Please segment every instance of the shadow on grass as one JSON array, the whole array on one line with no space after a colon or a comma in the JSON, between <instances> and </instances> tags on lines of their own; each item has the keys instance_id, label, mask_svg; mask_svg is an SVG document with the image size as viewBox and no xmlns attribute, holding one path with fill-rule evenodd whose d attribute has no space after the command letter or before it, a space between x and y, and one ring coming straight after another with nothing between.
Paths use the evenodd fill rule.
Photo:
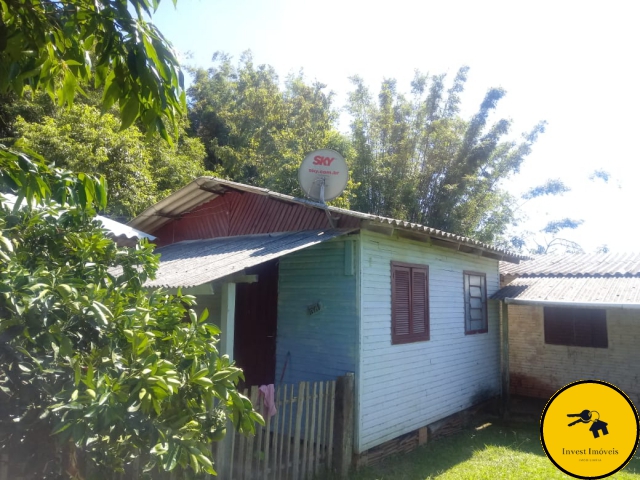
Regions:
<instances>
[{"instance_id":1,"label":"shadow on grass","mask_svg":"<svg viewBox=\"0 0 640 480\"><path fill-rule=\"evenodd\" d=\"M475 456L492 457L485 461L494 462L500 468L512 462L514 456L526 459L528 455L533 455L530 460L534 462L536 457L542 460L543 469L547 467L547 460L539 439L539 423L535 421L517 421L507 422L494 419L486 419L482 428L475 427L463 431L453 436L429 443L407 454L391 456L374 466L364 468L350 476L350 480L389 480L393 479L422 480L437 476L469 460ZM636 478L631 474L640 473L640 458L636 457L627 465L622 474L622 478ZM552 466L549 460L550 471L554 478L567 478ZM512 478L518 478L518 468L513 464L514 469ZM464 470L461 474L466 477L474 470ZM490 449L494 453L488 453Z\"/></svg>"}]
</instances>

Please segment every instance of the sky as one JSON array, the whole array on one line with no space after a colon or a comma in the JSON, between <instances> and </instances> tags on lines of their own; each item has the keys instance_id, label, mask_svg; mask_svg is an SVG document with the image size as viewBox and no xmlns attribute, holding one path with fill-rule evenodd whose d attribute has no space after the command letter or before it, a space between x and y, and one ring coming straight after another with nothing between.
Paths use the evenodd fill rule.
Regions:
<instances>
[{"instance_id":1,"label":"sky","mask_svg":"<svg viewBox=\"0 0 640 480\"><path fill-rule=\"evenodd\" d=\"M462 101L462 115L468 118L475 112L489 87L502 87L508 92L496 111L499 117L512 119L514 139L543 119L547 122L546 132L541 136L518 174L503 184L515 196L551 178L559 178L572 190L560 197L532 200L521 205L520 212L528 218L517 228L538 231L549 221L568 217L585 221L580 227L562 236L578 242L588 253L605 244L613 252L639 251L640 225L634 212L640 200L638 138L640 103L640 28L636 25L640 14L640 3L631 1L485 1L399 0L380 2L353 0L327 0L320 2L285 0L178 0L176 9L165 0L152 20L191 66L209 68L213 53L220 50L238 59L243 51L251 50L256 64L271 64L283 79L288 73L303 70L308 81L319 80L336 93L335 105L342 105L350 88L349 77L357 74L376 92L383 78L397 78L399 90L407 91L415 70L434 74L447 73L451 79L462 64L471 67ZM609 182L588 179L597 168L610 173ZM537 236L540 244L552 237Z\"/></svg>"}]
</instances>

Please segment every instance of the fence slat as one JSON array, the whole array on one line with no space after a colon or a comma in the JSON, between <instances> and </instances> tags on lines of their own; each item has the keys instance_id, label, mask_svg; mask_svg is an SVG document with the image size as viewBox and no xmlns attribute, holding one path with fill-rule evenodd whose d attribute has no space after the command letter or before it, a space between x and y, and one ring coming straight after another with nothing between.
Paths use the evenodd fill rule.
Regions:
<instances>
[{"instance_id":1,"label":"fence slat","mask_svg":"<svg viewBox=\"0 0 640 480\"><path fill-rule=\"evenodd\" d=\"M262 454L264 447L264 439L265 427L258 425L256 429L256 437L254 441L253 456L253 460L255 472L254 476L257 480L261 480L262 463ZM262 396L258 390L255 407L259 412L265 421L266 425L266 410Z\"/></svg>"},{"instance_id":2,"label":"fence slat","mask_svg":"<svg viewBox=\"0 0 640 480\"><path fill-rule=\"evenodd\" d=\"M263 469L262 480L268 480L269 466L269 459L271 439L271 418L267 406L264 409L266 415L266 419L264 431L263 436L264 454L263 463Z\"/></svg>"},{"instance_id":3,"label":"fence slat","mask_svg":"<svg viewBox=\"0 0 640 480\"><path fill-rule=\"evenodd\" d=\"M322 454L322 460L321 464L328 465L326 462L328 455L328 450L327 452L328 444L328 431L329 427L328 425L329 413L330 391L330 381L326 381L325 384L324 391L325 399L324 403L323 420L323 429L321 450Z\"/></svg>"},{"instance_id":4,"label":"fence slat","mask_svg":"<svg viewBox=\"0 0 640 480\"><path fill-rule=\"evenodd\" d=\"M256 435L250 436L247 440L247 445L245 459L245 465L244 478L248 479L252 476L254 457L254 450L256 442L256 437L259 432L258 428ZM254 406L257 405L258 397L258 386L252 386L251 389L250 398L251 402ZM259 441L258 444L259 447Z\"/></svg>"},{"instance_id":5,"label":"fence slat","mask_svg":"<svg viewBox=\"0 0 640 480\"><path fill-rule=\"evenodd\" d=\"M311 478L313 470L313 466L314 460L313 456L314 450L314 435L316 424L316 411L318 392L318 383L314 381L313 388L313 395L312 395L310 411L311 415L310 429L305 435L308 440L308 462L306 468L306 478Z\"/></svg>"},{"instance_id":6,"label":"fence slat","mask_svg":"<svg viewBox=\"0 0 640 480\"><path fill-rule=\"evenodd\" d=\"M238 479L243 479L245 471L244 468L244 462L247 439L246 435L238 435L238 455L236 459L234 459L234 463L237 463L237 471ZM248 397L248 392L246 388L242 392L245 397Z\"/></svg>"},{"instance_id":7,"label":"fence slat","mask_svg":"<svg viewBox=\"0 0 640 480\"><path fill-rule=\"evenodd\" d=\"M278 442L279 443L279 447L276 467L274 469L274 476L273 480L277 480L281 477L280 472L281 470L284 471L282 460L283 456L283 449L284 445L283 443L285 435L286 419L287 392L288 392L286 383L282 388L281 417L279 422L280 430L280 434Z\"/></svg>"},{"instance_id":8,"label":"fence slat","mask_svg":"<svg viewBox=\"0 0 640 480\"><path fill-rule=\"evenodd\" d=\"M286 464L286 472L285 479L289 479L289 474L290 466L292 466L291 455L290 456L292 434L293 422L293 413L294 393L295 387L293 384L291 387L290 402L289 404L290 408L289 413L288 430L287 439Z\"/></svg>"},{"instance_id":9,"label":"fence slat","mask_svg":"<svg viewBox=\"0 0 640 480\"><path fill-rule=\"evenodd\" d=\"M276 414L273 422L271 435L273 451L271 455L271 466L269 466L269 473L267 476L267 480L274 479L276 474L278 455L278 429L282 412L281 401L282 387L280 386L276 388L275 397Z\"/></svg>"},{"instance_id":10,"label":"fence slat","mask_svg":"<svg viewBox=\"0 0 640 480\"><path fill-rule=\"evenodd\" d=\"M314 458L313 471L314 477L318 473L320 462L322 434L323 421L324 397L324 382L319 382L318 389L318 407L317 426L315 438L315 451Z\"/></svg>"},{"instance_id":11,"label":"fence slat","mask_svg":"<svg viewBox=\"0 0 640 480\"><path fill-rule=\"evenodd\" d=\"M310 423L310 410L312 394L310 382L306 382L306 390L307 394L305 399L304 408L304 416L305 420L304 425L304 435L302 443L302 462L300 470L302 479L306 479L307 467L308 448Z\"/></svg>"},{"instance_id":12,"label":"fence slat","mask_svg":"<svg viewBox=\"0 0 640 480\"><path fill-rule=\"evenodd\" d=\"M331 469L333 465L333 447L334 425L335 403L335 392L336 384L335 380L331 382L331 391L329 403L329 409L330 409L328 426L329 426L328 440L327 444L328 444L327 468Z\"/></svg>"},{"instance_id":13,"label":"fence slat","mask_svg":"<svg viewBox=\"0 0 640 480\"><path fill-rule=\"evenodd\" d=\"M305 389L305 382L300 382L298 389L298 393L296 411L296 422L294 435L293 458L292 460L293 464L293 479L299 480L300 464L299 460L300 456L300 439L302 423L302 419Z\"/></svg>"},{"instance_id":14,"label":"fence slat","mask_svg":"<svg viewBox=\"0 0 640 480\"><path fill-rule=\"evenodd\" d=\"M0 457L0 480L9 480L8 469L9 471L9 455L7 454L2 454Z\"/></svg>"},{"instance_id":15,"label":"fence slat","mask_svg":"<svg viewBox=\"0 0 640 480\"><path fill-rule=\"evenodd\" d=\"M233 479L235 461L234 460L235 456L236 434L236 430L232 423L228 419L227 424L227 435L231 435L229 441L231 450L229 460L228 460L230 464L228 469L229 473L229 478Z\"/></svg>"}]
</instances>

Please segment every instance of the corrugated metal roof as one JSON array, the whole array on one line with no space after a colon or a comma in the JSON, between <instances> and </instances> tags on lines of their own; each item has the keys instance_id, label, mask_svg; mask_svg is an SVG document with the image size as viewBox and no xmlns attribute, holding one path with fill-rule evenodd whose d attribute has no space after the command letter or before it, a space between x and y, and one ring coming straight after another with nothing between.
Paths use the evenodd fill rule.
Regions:
<instances>
[{"instance_id":1,"label":"corrugated metal roof","mask_svg":"<svg viewBox=\"0 0 640 480\"><path fill-rule=\"evenodd\" d=\"M322 204L271 191L264 188L256 187L211 177L201 177L147 209L129 223L133 227L152 232L173 219L178 217L211 200L229 190L243 191L260 195L266 195L277 200L304 205L309 207L323 210L328 209L332 214L349 216L376 225L386 225L404 230L415 232L447 242L470 247L495 254L499 258L515 262L529 258L470 238L446 232L425 226L400 220L333 207L328 207Z\"/></svg>"},{"instance_id":2,"label":"corrugated metal roof","mask_svg":"<svg viewBox=\"0 0 640 480\"><path fill-rule=\"evenodd\" d=\"M523 276L631 276L640 276L640 253L611 253L607 254L566 254L542 255L516 265L505 263L500 263L500 273L504 275Z\"/></svg>"},{"instance_id":3,"label":"corrugated metal roof","mask_svg":"<svg viewBox=\"0 0 640 480\"><path fill-rule=\"evenodd\" d=\"M157 236L156 245L161 246L185 240L193 240L214 238L226 236L252 235L303 230L317 230L331 228L359 228L360 220L345 216L340 218L334 225L330 225L325 211L290 202L283 202L264 195L256 195L233 191L230 191L196 207L179 218L165 224L153 232Z\"/></svg>"},{"instance_id":4,"label":"corrugated metal roof","mask_svg":"<svg viewBox=\"0 0 640 480\"><path fill-rule=\"evenodd\" d=\"M129 239L138 238L136 239L146 238L151 241L155 239L156 237L134 228L130 226L113 220L103 216L97 215L96 219L100 221L105 229L109 231L116 238L124 236Z\"/></svg>"},{"instance_id":5,"label":"corrugated metal roof","mask_svg":"<svg viewBox=\"0 0 640 480\"><path fill-rule=\"evenodd\" d=\"M590 304L627 305L640 304L640 277L522 277L514 280L494 294L491 298L495 300L502 300L513 299L523 303L529 302L534 303L571 303Z\"/></svg>"},{"instance_id":6,"label":"corrugated metal roof","mask_svg":"<svg viewBox=\"0 0 640 480\"><path fill-rule=\"evenodd\" d=\"M234 237L222 237L213 239L184 241L158 248L155 252L161 254L159 267L155 280L146 281L145 286L173 288L198 286L238 272L247 268L330 239L349 233L349 229L329 229L255 235L249 235Z\"/></svg>"},{"instance_id":7,"label":"corrugated metal roof","mask_svg":"<svg viewBox=\"0 0 640 480\"><path fill-rule=\"evenodd\" d=\"M100 221L105 229L109 231L110 235L117 239L137 239L146 238L153 241L156 237L154 236L132 227L126 224L121 223L100 215L96 215L96 219ZM15 201L17 200L17 196L7 193L2 194L6 199L6 203L11 206L15 205Z\"/></svg>"}]
</instances>

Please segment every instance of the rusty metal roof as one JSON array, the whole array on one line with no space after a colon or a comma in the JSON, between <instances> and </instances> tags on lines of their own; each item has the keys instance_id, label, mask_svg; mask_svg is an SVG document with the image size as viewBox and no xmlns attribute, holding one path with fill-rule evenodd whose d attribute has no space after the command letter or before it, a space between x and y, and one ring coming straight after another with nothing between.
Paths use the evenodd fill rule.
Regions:
<instances>
[{"instance_id":1,"label":"rusty metal roof","mask_svg":"<svg viewBox=\"0 0 640 480\"><path fill-rule=\"evenodd\" d=\"M161 254L159 267L154 280L150 280L145 283L145 287L161 287L172 288L197 286L240 272L247 268L330 239L349 233L350 229L330 229L229 237L222 237L204 240L188 240L158 248L155 252Z\"/></svg>"},{"instance_id":2,"label":"rusty metal roof","mask_svg":"<svg viewBox=\"0 0 640 480\"><path fill-rule=\"evenodd\" d=\"M519 277L490 297L495 300L502 300L511 303L533 304L537 303L562 304L580 304L598 306L606 305L611 306L640 305L640 277Z\"/></svg>"},{"instance_id":3,"label":"rusty metal roof","mask_svg":"<svg viewBox=\"0 0 640 480\"><path fill-rule=\"evenodd\" d=\"M323 204L282 194L263 188L247 185L211 177L200 177L144 211L138 216L128 223L131 227L146 231L154 232L163 225L230 190L265 195L280 201L299 204L312 208L326 210L337 215L344 215L361 220L361 228L367 228L386 227L414 233L420 235L422 239L444 243L461 251L475 251L486 252L494 258L515 262L529 258L467 237L458 235L421 225L400 220L333 207L328 207Z\"/></svg>"},{"instance_id":4,"label":"rusty metal roof","mask_svg":"<svg viewBox=\"0 0 640 480\"><path fill-rule=\"evenodd\" d=\"M631 276L640 276L640 253L610 253L608 254L566 254L542 255L516 265L501 262L500 271L501 275L516 276L563 276L567 277L580 276L614 277Z\"/></svg>"}]
</instances>

